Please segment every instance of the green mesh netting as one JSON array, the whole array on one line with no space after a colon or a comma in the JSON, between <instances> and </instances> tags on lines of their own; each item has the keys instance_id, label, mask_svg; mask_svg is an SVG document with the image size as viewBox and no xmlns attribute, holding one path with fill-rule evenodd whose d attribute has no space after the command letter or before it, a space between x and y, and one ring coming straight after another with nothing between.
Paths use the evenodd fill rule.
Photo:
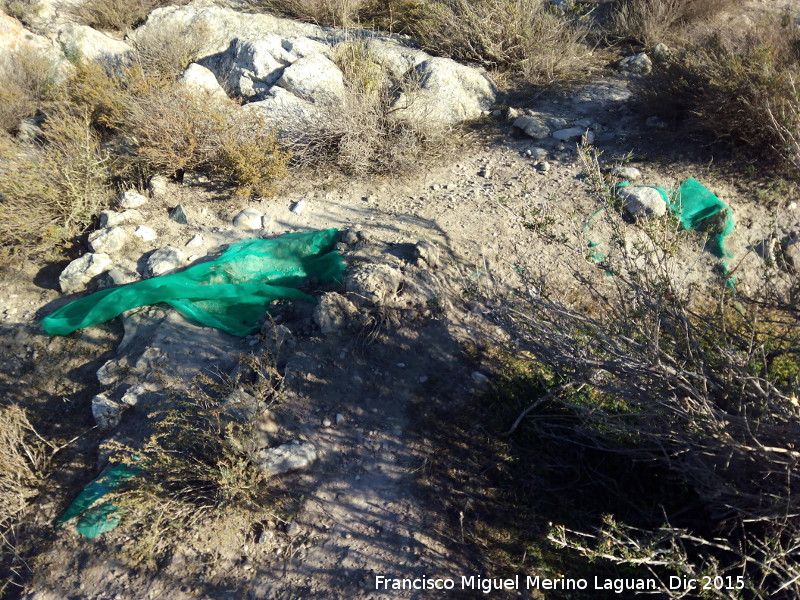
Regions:
<instances>
[{"instance_id":1,"label":"green mesh netting","mask_svg":"<svg viewBox=\"0 0 800 600\"><path fill-rule=\"evenodd\" d=\"M120 464L114 466L103 475L88 484L70 505L64 513L55 521L55 525L59 526L79 517L76 526L76 530L87 539L93 540L100 534L115 528L120 520L119 508L109 501L96 504L100 499L117 489L123 482L139 473L139 468Z\"/></svg>"},{"instance_id":2,"label":"green mesh netting","mask_svg":"<svg viewBox=\"0 0 800 600\"><path fill-rule=\"evenodd\" d=\"M724 218L719 216L719 222L714 224L709 246L712 253L722 259L723 272L727 275L729 259L733 256L725 247L725 240L733 232L735 225L732 211L730 207L694 178L687 178L677 190L672 191L656 186L646 186L658 190L672 212L678 217L684 229L693 230L706 226L711 218L724 212ZM584 226L582 231L587 230L595 217L605 209L601 208L594 212ZM605 258L604 253L594 250L589 254L598 262ZM589 241L589 248L596 248L600 243ZM621 183L616 187L626 187L631 183L627 181ZM731 277L727 283L733 283Z\"/></svg>"},{"instance_id":3,"label":"green mesh netting","mask_svg":"<svg viewBox=\"0 0 800 600\"><path fill-rule=\"evenodd\" d=\"M47 334L62 335L109 320L128 310L161 302L167 303L193 322L217 328L237 336L245 336L257 330L257 322L264 313L268 304L277 299L296 299L314 301L312 297L294 288L311 276L322 282L340 281L346 268L341 257L334 249L338 234L336 228L315 232L287 234L272 240L250 239L233 244L216 260L190 267L181 272L149 279L114 288L104 289L70 303L43 319L41 324Z\"/></svg>"}]
</instances>

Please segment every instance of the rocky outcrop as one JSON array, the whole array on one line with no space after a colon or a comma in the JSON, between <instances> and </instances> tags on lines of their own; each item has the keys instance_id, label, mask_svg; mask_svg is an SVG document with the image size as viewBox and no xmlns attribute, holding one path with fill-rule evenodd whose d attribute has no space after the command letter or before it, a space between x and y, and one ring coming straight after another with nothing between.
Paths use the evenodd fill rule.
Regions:
<instances>
[{"instance_id":1,"label":"rocky outcrop","mask_svg":"<svg viewBox=\"0 0 800 600\"><path fill-rule=\"evenodd\" d=\"M332 58L338 43L362 43L370 60L381 67L395 85L394 105L396 117L413 121L423 128L444 127L478 117L495 102L496 87L482 71L405 46L391 36L374 37L364 32L325 28L263 14L246 14L222 8L194 3L188 6L168 7L154 11L140 28L132 34L132 38L168 31L173 35L201 36L204 44L195 65L191 65L184 76L184 81L204 90L219 94L209 71L223 90L245 103L245 110L256 110L284 136L297 137L318 126L325 118L325 109L339 104L345 91L344 75Z\"/></svg>"}]
</instances>

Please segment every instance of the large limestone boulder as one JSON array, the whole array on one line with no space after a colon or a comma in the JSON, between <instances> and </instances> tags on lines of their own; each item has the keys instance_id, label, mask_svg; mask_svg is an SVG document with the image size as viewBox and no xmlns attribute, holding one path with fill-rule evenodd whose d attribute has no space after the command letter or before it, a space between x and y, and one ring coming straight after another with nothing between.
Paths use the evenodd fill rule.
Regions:
<instances>
[{"instance_id":1,"label":"large limestone boulder","mask_svg":"<svg viewBox=\"0 0 800 600\"><path fill-rule=\"evenodd\" d=\"M334 102L343 97L345 90L343 74L331 60L322 54L313 54L298 60L284 70L276 85L290 92L301 99L313 102Z\"/></svg>"}]
</instances>

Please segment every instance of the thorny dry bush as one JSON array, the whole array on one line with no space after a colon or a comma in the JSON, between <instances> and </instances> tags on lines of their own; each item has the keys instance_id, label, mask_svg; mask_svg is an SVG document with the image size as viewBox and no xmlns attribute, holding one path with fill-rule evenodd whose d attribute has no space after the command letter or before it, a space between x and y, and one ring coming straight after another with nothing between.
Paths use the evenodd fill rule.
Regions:
<instances>
[{"instance_id":1,"label":"thorny dry bush","mask_svg":"<svg viewBox=\"0 0 800 600\"><path fill-rule=\"evenodd\" d=\"M434 158L441 151L446 139L444 128L427 126L424 110L417 110L412 117L403 117L403 110L416 108L414 96L415 88L413 81L403 82L404 96L400 96L401 85L374 58L366 43L361 40L348 40L337 45L334 50L334 60L343 73L345 86L343 97L332 100L322 107L319 126L290 144L297 164L334 164L345 172L356 176L403 172L419 166L421 160Z\"/></svg>"},{"instance_id":2,"label":"thorny dry bush","mask_svg":"<svg viewBox=\"0 0 800 600\"><path fill-rule=\"evenodd\" d=\"M675 57L663 70L656 70L644 94L658 109L675 117L688 119L694 128L712 133L719 139L750 147L754 152L795 173L800 164L800 64L800 33L794 23L795 14L787 12L779 16L767 17L743 30L716 30L703 34Z\"/></svg>"},{"instance_id":3,"label":"thorny dry bush","mask_svg":"<svg viewBox=\"0 0 800 600\"><path fill-rule=\"evenodd\" d=\"M259 420L268 407L280 400L282 381L271 358L244 355L236 378L220 381L204 376L198 377L186 392L165 402L166 409L153 416L153 433L137 448L107 441L113 462L123 463L140 471L116 492L114 501L122 515L122 529L126 534L121 556L134 567L156 568L174 549L177 540L200 529L245 537L247 528L275 506L264 473L258 466L258 452L263 445L259 440ZM241 392L249 394L242 399Z\"/></svg>"},{"instance_id":4,"label":"thorny dry bush","mask_svg":"<svg viewBox=\"0 0 800 600\"><path fill-rule=\"evenodd\" d=\"M21 48L0 56L0 80L3 84L0 88L0 129L10 133L16 133L22 119L34 115L42 104L53 99L56 94L60 77L58 63L32 48Z\"/></svg>"},{"instance_id":5,"label":"thorny dry bush","mask_svg":"<svg viewBox=\"0 0 800 600\"><path fill-rule=\"evenodd\" d=\"M610 30L612 35L616 37L637 42L649 47L661 42L671 42L685 27L710 18L736 4L735 0L625 0L616 4L611 16Z\"/></svg>"},{"instance_id":6,"label":"thorny dry bush","mask_svg":"<svg viewBox=\"0 0 800 600\"><path fill-rule=\"evenodd\" d=\"M43 438L32 425L24 408L14 405L0 407L0 555L4 567L0 571L0 596L20 579L20 569L24 567L24 561L17 553L15 541L15 531L20 517L28 507L31 499L39 494L43 483L47 477L51 459L57 448L53 443Z\"/></svg>"},{"instance_id":7,"label":"thorny dry bush","mask_svg":"<svg viewBox=\"0 0 800 600\"><path fill-rule=\"evenodd\" d=\"M800 592L800 499L797 495L800 428L800 364L796 351L800 337L797 303L780 305L768 298L749 299L719 283L718 291L701 294L678 281L673 243L687 243L692 234L678 230L673 220L636 226L644 236L632 243L631 226L624 221L609 182L604 182L595 156L584 155L588 175L602 204L615 248L598 265L609 274L600 281L577 275L597 309L590 314L570 308L535 282L529 284L527 295L504 307L501 317L518 338L520 349L553 375L549 392L533 402L520 418L544 436L554 436L562 443L581 437L582 443L625 454L634 462L661 462L699 495L715 526L712 535L677 528L666 522L659 530L638 530L610 518L596 531L575 531L556 524L549 539L559 547L569 547L591 558L646 567L663 582L668 575L732 577L732 589L710 589L710 598L739 598L741 584L756 598L796 598ZM553 402L570 410L579 418L579 428L566 431L547 426L537 415L544 405ZM687 590L678 590L672 597L683 597Z\"/></svg>"},{"instance_id":8,"label":"thorny dry bush","mask_svg":"<svg viewBox=\"0 0 800 600\"><path fill-rule=\"evenodd\" d=\"M585 26L558 15L545 0L490 0L486 2L476 2L472 0L442 0L428 4L407 24L405 31L420 40L423 48L436 54L482 65L488 69L501 70L532 83L550 84L558 81L573 80L586 74L592 66L592 50L585 43L587 32Z\"/></svg>"},{"instance_id":9,"label":"thorny dry bush","mask_svg":"<svg viewBox=\"0 0 800 600\"><path fill-rule=\"evenodd\" d=\"M52 252L53 246L83 232L100 209L108 194L107 181L107 158L100 148L100 137L93 131L88 113L73 106L58 106L53 108L42 128L43 140L41 144L26 145L15 142L10 136L0 133L0 251L11 254L37 247L48 247Z\"/></svg>"}]
</instances>

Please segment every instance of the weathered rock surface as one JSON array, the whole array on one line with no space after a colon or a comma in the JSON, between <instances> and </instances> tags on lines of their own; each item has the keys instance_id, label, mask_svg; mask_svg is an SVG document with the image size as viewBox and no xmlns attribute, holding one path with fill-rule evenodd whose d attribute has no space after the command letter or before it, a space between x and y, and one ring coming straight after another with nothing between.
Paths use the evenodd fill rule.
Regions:
<instances>
[{"instance_id":1,"label":"weathered rock surface","mask_svg":"<svg viewBox=\"0 0 800 600\"><path fill-rule=\"evenodd\" d=\"M514 127L521 129L525 134L534 139L543 139L549 136L551 132L547 124L544 120L526 115L521 115L513 123Z\"/></svg>"},{"instance_id":2,"label":"weathered rock surface","mask_svg":"<svg viewBox=\"0 0 800 600\"><path fill-rule=\"evenodd\" d=\"M620 67L623 71L635 74L642 75L649 74L652 70L652 62L650 58L646 53L642 52L625 58L620 63Z\"/></svg>"},{"instance_id":3,"label":"weathered rock surface","mask_svg":"<svg viewBox=\"0 0 800 600\"><path fill-rule=\"evenodd\" d=\"M96 231L89 235L88 240L90 248L94 253L114 254L123 248L128 239L128 235L124 229L118 226L114 226Z\"/></svg>"},{"instance_id":4,"label":"weathered rock surface","mask_svg":"<svg viewBox=\"0 0 800 600\"><path fill-rule=\"evenodd\" d=\"M667 213L667 204L658 190L648 187L629 186L619 189L618 196L622 203L623 208L634 218L641 218L660 217Z\"/></svg>"},{"instance_id":5,"label":"weathered rock surface","mask_svg":"<svg viewBox=\"0 0 800 600\"><path fill-rule=\"evenodd\" d=\"M338 293L334 292L328 292L321 296L313 314L314 322L319 326L322 333L327 334L335 332L347 325L350 321L358 312L357 308L350 300Z\"/></svg>"},{"instance_id":6,"label":"weathered rock surface","mask_svg":"<svg viewBox=\"0 0 800 600\"><path fill-rule=\"evenodd\" d=\"M220 84L213 72L209 69L197 63L192 63L185 70L180 79L183 85L196 91L200 91L207 94L214 99L226 100L228 98L224 89Z\"/></svg>"},{"instance_id":7,"label":"weathered rock surface","mask_svg":"<svg viewBox=\"0 0 800 600\"><path fill-rule=\"evenodd\" d=\"M85 288L93 278L112 268L112 262L109 254L97 253L87 253L71 262L62 272L59 277L59 283L63 293L71 293L79 291Z\"/></svg>"},{"instance_id":8,"label":"weathered rock surface","mask_svg":"<svg viewBox=\"0 0 800 600\"><path fill-rule=\"evenodd\" d=\"M368 264L358 266L350 270L345 279L345 289L358 301L378 305L383 305L392 300L396 294L403 277L399 270L384 264Z\"/></svg>"},{"instance_id":9,"label":"weathered rock surface","mask_svg":"<svg viewBox=\"0 0 800 600\"><path fill-rule=\"evenodd\" d=\"M122 64L133 50L129 44L115 39L88 26L74 23L65 23L58 28L57 37L59 44L69 52L77 53L82 59L94 61L103 61L115 64Z\"/></svg>"},{"instance_id":10,"label":"weathered rock surface","mask_svg":"<svg viewBox=\"0 0 800 600\"><path fill-rule=\"evenodd\" d=\"M102 211L100 215L100 226L104 228L128 224L135 224L143 222L143 216L139 211L131 209L119 212L108 210Z\"/></svg>"},{"instance_id":11,"label":"weathered rock surface","mask_svg":"<svg viewBox=\"0 0 800 600\"><path fill-rule=\"evenodd\" d=\"M143 195L134 190L128 190L122 194L118 200L119 206L125 209L133 209L138 208L144 205L148 202L148 199Z\"/></svg>"},{"instance_id":12,"label":"weathered rock surface","mask_svg":"<svg viewBox=\"0 0 800 600\"><path fill-rule=\"evenodd\" d=\"M247 230L260 230L263 225L264 214L260 211L254 208L245 208L233 218L233 223L237 228Z\"/></svg>"},{"instance_id":13,"label":"weathered rock surface","mask_svg":"<svg viewBox=\"0 0 800 600\"><path fill-rule=\"evenodd\" d=\"M258 455L258 466L269 476L274 476L300 469L306 468L315 462L318 457L317 449L312 443L294 441L274 448L263 450Z\"/></svg>"},{"instance_id":14,"label":"weathered rock surface","mask_svg":"<svg viewBox=\"0 0 800 600\"><path fill-rule=\"evenodd\" d=\"M168 246L155 251L148 259L146 273L147 277L154 277L171 272L185 265L185 256L181 250L172 246Z\"/></svg>"}]
</instances>

